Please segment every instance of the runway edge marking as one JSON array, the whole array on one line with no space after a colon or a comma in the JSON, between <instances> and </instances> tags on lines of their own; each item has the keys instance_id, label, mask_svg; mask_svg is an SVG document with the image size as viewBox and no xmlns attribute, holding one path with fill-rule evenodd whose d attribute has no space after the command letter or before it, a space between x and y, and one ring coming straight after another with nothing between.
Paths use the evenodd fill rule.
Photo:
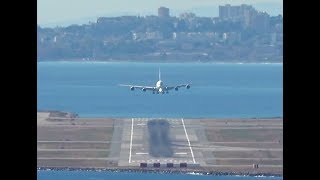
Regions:
<instances>
[{"instance_id":1,"label":"runway edge marking","mask_svg":"<svg viewBox=\"0 0 320 180\"><path fill-rule=\"evenodd\" d=\"M132 145L133 131L133 120L134 122L133 118L131 118L132 122L131 128L131 132L130 145L129 159L129 163L131 163L131 157Z\"/></svg>"},{"instance_id":2,"label":"runway edge marking","mask_svg":"<svg viewBox=\"0 0 320 180\"><path fill-rule=\"evenodd\" d=\"M183 118L181 118L182 123L186 136L188 143L191 153L193 161L193 163L196 163L193 152L191 146L189 138L186 130Z\"/></svg>"}]
</instances>

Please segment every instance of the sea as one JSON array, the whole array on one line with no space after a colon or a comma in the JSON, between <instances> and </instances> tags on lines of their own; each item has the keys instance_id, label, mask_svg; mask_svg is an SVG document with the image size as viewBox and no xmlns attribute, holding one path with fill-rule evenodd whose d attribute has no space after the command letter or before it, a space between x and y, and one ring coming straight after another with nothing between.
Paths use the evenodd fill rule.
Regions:
<instances>
[{"instance_id":1,"label":"sea","mask_svg":"<svg viewBox=\"0 0 320 180\"><path fill-rule=\"evenodd\" d=\"M234 64L172 63L163 64L159 63L126 63L92 62L39 62L37 72L37 107L39 111L50 110L57 110L75 112L81 117L141 117L188 118L247 118L282 117L283 107L283 91L282 64ZM129 87L123 87L118 84L154 86L158 79L159 67L161 71L161 79L165 85L169 86L190 83L191 89L181 88L177 91L173 90L166 94L154 94L136 89L132 92Z\"/></svg>"},{"instance_id":2,"label":"sea","mask_svg":"<svg viewBox=\"0 0 320 180\"><path fill-rule=\"evenodd\" d=\"M270 64L248 63L149 63L117 62L93 62L46 61L37 63L37 111L45 111L52 110L73 112L82 117L144 118L217 118L222 120L226 118L270 118L283 117L283 65L275 63ZM71 179L86 180L114 179L118 180L132 178L132 180L139 179L164 179L168 180L175 179L181 180L206 179L226 180L277 179L282 179L282 177L259 177L237 176L216 176L185 174L169 174L109 172L75 171L50 171L38 170L37 175L39 180L47 180L54 179L67 180ZM166 86L175 86L181 84L190 84L191 89L181 88L177 91L173 90L166 94L155 94L136 89L132 92L129 87L118 86L121 84L154 86L159 79L158 74L159 68L161 72L161 79Z\"/></svg>"}]
</instances>

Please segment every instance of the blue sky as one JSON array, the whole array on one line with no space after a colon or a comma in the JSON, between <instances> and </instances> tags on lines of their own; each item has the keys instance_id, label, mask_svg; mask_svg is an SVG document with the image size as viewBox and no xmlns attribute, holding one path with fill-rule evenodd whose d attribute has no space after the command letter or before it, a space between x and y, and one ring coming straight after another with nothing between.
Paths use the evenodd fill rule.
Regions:
<instances>
[{"instance_id":1,"label":"blue sky","mask_svg":"<svg viewBox=\"0 0 320 180\"><path fill-rule=\"evenodd\" d=\"M170 15L177 16L183 12L194 12L197 16L216 17L218 16L218 5L230 4L233 5L246 4L253 5L257 10L266 12L272 15L282 14L283 6L282 0L37 0L37 21L40 26L55 26L59 25L64 26L72 24L82 24L87 23L90 21L96 21L97 17L106 16L136 15L157 15L157 7L164 6L170 8Z\"/></svg>"}]
</instances>

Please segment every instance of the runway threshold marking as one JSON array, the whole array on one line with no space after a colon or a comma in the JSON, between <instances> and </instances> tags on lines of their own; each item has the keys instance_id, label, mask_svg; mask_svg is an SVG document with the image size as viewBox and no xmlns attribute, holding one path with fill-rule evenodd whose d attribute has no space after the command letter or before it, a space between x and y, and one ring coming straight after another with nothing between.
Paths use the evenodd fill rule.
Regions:
<instances>
[{"instance_id":1,"label":"runway threshold marking","mask_svg":"<svg viewBox=\"0 0 320 180\"><path fill-rule=\"evenodd\" d=\"M133 131L133 123L134 121L132 117L131 133L130 147L129 158L129 163L131 163L131 157L132 145Z\"/></svg>"},{"instance_id":2,"label":"runway threshold marking","mask_svg":"<svg viewBox=\"0 0 320 180\"><path fill-rule=\"evenodd\" d=\"M188 143L191 153L193 161L193 163L196 163L193 152L191 146L189 138L186 130L183 118L181 119L182 123L185 133Z\"/></svg>"}]
</instances>

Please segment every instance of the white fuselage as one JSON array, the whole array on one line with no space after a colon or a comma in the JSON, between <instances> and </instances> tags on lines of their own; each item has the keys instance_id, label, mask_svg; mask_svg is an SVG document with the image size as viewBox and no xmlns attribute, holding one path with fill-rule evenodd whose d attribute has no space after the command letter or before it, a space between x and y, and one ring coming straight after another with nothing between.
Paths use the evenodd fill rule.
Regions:
<instances>
[{"instance_id":1,"label":"white fuselage","mask_svg":"<svg viewBox=\"0 0 320 180\"><path fill-rule=\"evenodd\" d=\"M158 82L157 80L156 86L156 90L160 93L164 92L163 83L160 79Z\"/></svg>"}]
</instances>

